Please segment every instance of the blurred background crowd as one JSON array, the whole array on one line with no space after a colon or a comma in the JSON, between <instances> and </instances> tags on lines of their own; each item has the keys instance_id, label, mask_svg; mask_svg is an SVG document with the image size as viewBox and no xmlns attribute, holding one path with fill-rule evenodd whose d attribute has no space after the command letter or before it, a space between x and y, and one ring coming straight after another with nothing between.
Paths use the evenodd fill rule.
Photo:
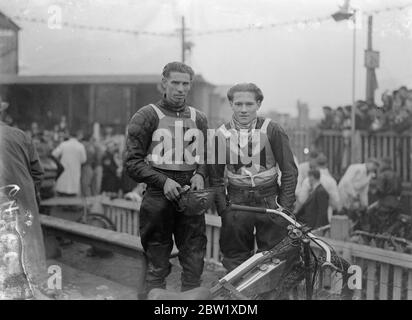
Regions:
<instances>
[{"instance_id":1,"label":"blurred background crowd","mask_svg":"<svg viewBox=\"0 0 412 320\"><path fill-rule=\"evenodd\" d=\"M80 189L76 193L85 196L92 196L103 194L113 198L124 198L140 201L144 189L144 185L138 184L126 175L123 169L122 156L125 140L125 135L117 133L113 126L107 126L101 127L97 122L92 128L70 131L65 116L61 116L60 120L56 124L46 120L44 123L32 122L29 127L25 128L20 126L11 119L11 117L6 117L5 122L11 125L18 127L26 132L32 139L37 149L45 174L40 196L43 199L48 199L56 195L56 182L60 179L66 179L62 174L65 168L61 163L61 156L53 156L54 150L70 139L74 139L83 145L86 156L86 161L81 163L80 184Z\"/></svg>"},{"instance_id":2,"label":"blurred background crowd","mask_svg":"<svg viewBox=\"0 0 412 320\"><path fill-rule=\"evenodd\" d=\"M391 130L400 133L412 128L412 90L404 86L392 92L387 91L382 94L381 102L380 106L368 104L367 102L359 100L356 104L355 124L356 130L377 131L387 131ZM319 129L330 130L350 130L351 126L351 115L352 105L340 106L334 109L329 106L323 106L323 117L321 121L318 125Z\"/></svg>"}]
</instances>

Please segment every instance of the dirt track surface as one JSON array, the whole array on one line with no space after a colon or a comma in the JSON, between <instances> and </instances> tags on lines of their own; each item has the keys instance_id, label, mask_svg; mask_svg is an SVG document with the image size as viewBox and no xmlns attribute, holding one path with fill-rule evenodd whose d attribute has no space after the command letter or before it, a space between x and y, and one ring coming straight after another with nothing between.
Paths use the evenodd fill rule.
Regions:
<instances>
[{"instance_id":1,"label":"dirt track surface","mask_svg":"<svg viewBox=\"0 0 412 320\"><path fill-rule=\"evenodd\" d=\"M62 256L56 260L75 269L83 271L99 277L105 278L129 288L137 289L137 279L140 271L137 259L116 254L110 257L105 258L87 255L90 246L78 243L73 244L62 247ZM177 258L171 259L172 265L172 271L167 280L167 289L179 292L181 284L180 281L181 268ZM202 286L210 288L214 282L224 275L224 270L217 268L213 265L205 264Z\"/></svg>"}]
</instances>

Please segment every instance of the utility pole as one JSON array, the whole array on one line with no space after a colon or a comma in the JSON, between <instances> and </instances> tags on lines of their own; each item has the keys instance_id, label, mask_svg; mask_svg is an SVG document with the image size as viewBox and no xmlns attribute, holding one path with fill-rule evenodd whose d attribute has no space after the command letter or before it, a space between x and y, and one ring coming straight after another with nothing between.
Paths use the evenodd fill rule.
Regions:
<instances>
[{"instance_id":1,"label":"utility pole","mask_svg":"<svg viewBox=\"0 0 412 320\"><path fill-rule=\"evenodd\" d=\"M185 33L186 29L185 24L185 18L183 15L181 18L181 56L182 54L181 61L183 63L185 63L185 54L186 48Z\"/></svg>"},{"instance_id":2,"label":"utility pole","mask_svg":"<svg viewBox=\"0 0 412 320\"><path fill-rule=\"evenodd\" d=\"M375 70L379 65L379 54L377 51L373 51L372 44L373 17L374 16L369 16L368 19L368 44L367 49L365 53L365 65L367 69L366 86L366 101L370 104L374 104L374 99L375 91L377 87L377 82L376 77Z\"/></svg>"}]
</instances>

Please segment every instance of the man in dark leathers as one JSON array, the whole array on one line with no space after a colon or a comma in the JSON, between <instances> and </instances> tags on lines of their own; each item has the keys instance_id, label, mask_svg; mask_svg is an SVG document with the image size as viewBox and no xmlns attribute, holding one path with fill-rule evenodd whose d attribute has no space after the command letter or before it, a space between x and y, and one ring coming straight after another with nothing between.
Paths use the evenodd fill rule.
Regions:
<instances>
[{"instance_id":1,"label":"man in dark leathers","mask_svg":"<svg viewBox=\"0 0 412 320\"><path fill-rule=\"evenodd\" d=\"M188 216L179 211L174 204L179 197L180 188L186 185L191 186L192 190L199 190L204 188L204 180L206 176L206 165L199 162L192 163L183 155L180 162L176 160L179 152L188 147L189 142L185 140L179 130L199 129L205 138L207 134L207 119L203 113L187 105L186 98L191 86L194 75L193 70L188 66L179 62L173 62L166 65L163 70L162 77L163 98L155 104L146 105L136 112L129 123L124 162L126 170L129 176L139 183L143 182L147 184L147 189L140 208L140 234L142 243L148 262L148 269L146 279L146 294L153 288L165 288L166 284L165 280L171 270L169 259L173 246L173 235L179 252L179 260L183 270L181 278L182 292L200 286L206 250L205 219L204 215ZM180 144L181 148L176 147Z\"/></svg>"}]
</instances>

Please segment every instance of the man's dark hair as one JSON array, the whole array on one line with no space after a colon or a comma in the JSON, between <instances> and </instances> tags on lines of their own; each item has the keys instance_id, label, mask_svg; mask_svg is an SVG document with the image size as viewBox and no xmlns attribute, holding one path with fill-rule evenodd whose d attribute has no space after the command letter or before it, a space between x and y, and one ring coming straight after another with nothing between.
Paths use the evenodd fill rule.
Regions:
<instances>
[{"instance_id":1,"label":"man's dark hair","mask_svg":"<svg viewBox=\"0 0 412 320\"><path fill-rule=\"evenodd\" d=\"M317 169L310 169L308 173L308 176L312 176L313 177L317 180L321 179L320 178L320 171Z\"/></svg>"},{"instance_id":2,"label":"man's dark hair","mask_svg":"<svg viewBox=\"0 0 412 320\"><path fill-rule=\"evenodd\" d=\"M366 161L366 163L373 163L378 167L379 167L381 163L375 158L371 157L372 158L368 158Z\"/></svg>"},{"instance_id":3,"label":"man's dark hair","mask_svg":"<svg viewBox=\"0 0 412 320\"><path fill-rule=\"evenodd\" d=\"M255 98L257 102L262 102L264 98L263 94L261 90L258 86L253 83L241 83L235 85L228 90L227 95L228 98L232 103L234 95L237 92L250 92L255 94Z\"/></svg>"},{"instance_id":4,"label":"man's dark hair","mask_svg":"<svg viewBox=\"0 0 412 320\"><path fill-rule=\"evenodd\" d=\"M189 66L183 63L179 62L171 62L164 66L162 73L162 76L166 78L168 78L169 77L171 72L173 72L186 73L190 75L190 79L193 80L194 76L194 72L192 68Z\"/></svg>"}]
</instances>

